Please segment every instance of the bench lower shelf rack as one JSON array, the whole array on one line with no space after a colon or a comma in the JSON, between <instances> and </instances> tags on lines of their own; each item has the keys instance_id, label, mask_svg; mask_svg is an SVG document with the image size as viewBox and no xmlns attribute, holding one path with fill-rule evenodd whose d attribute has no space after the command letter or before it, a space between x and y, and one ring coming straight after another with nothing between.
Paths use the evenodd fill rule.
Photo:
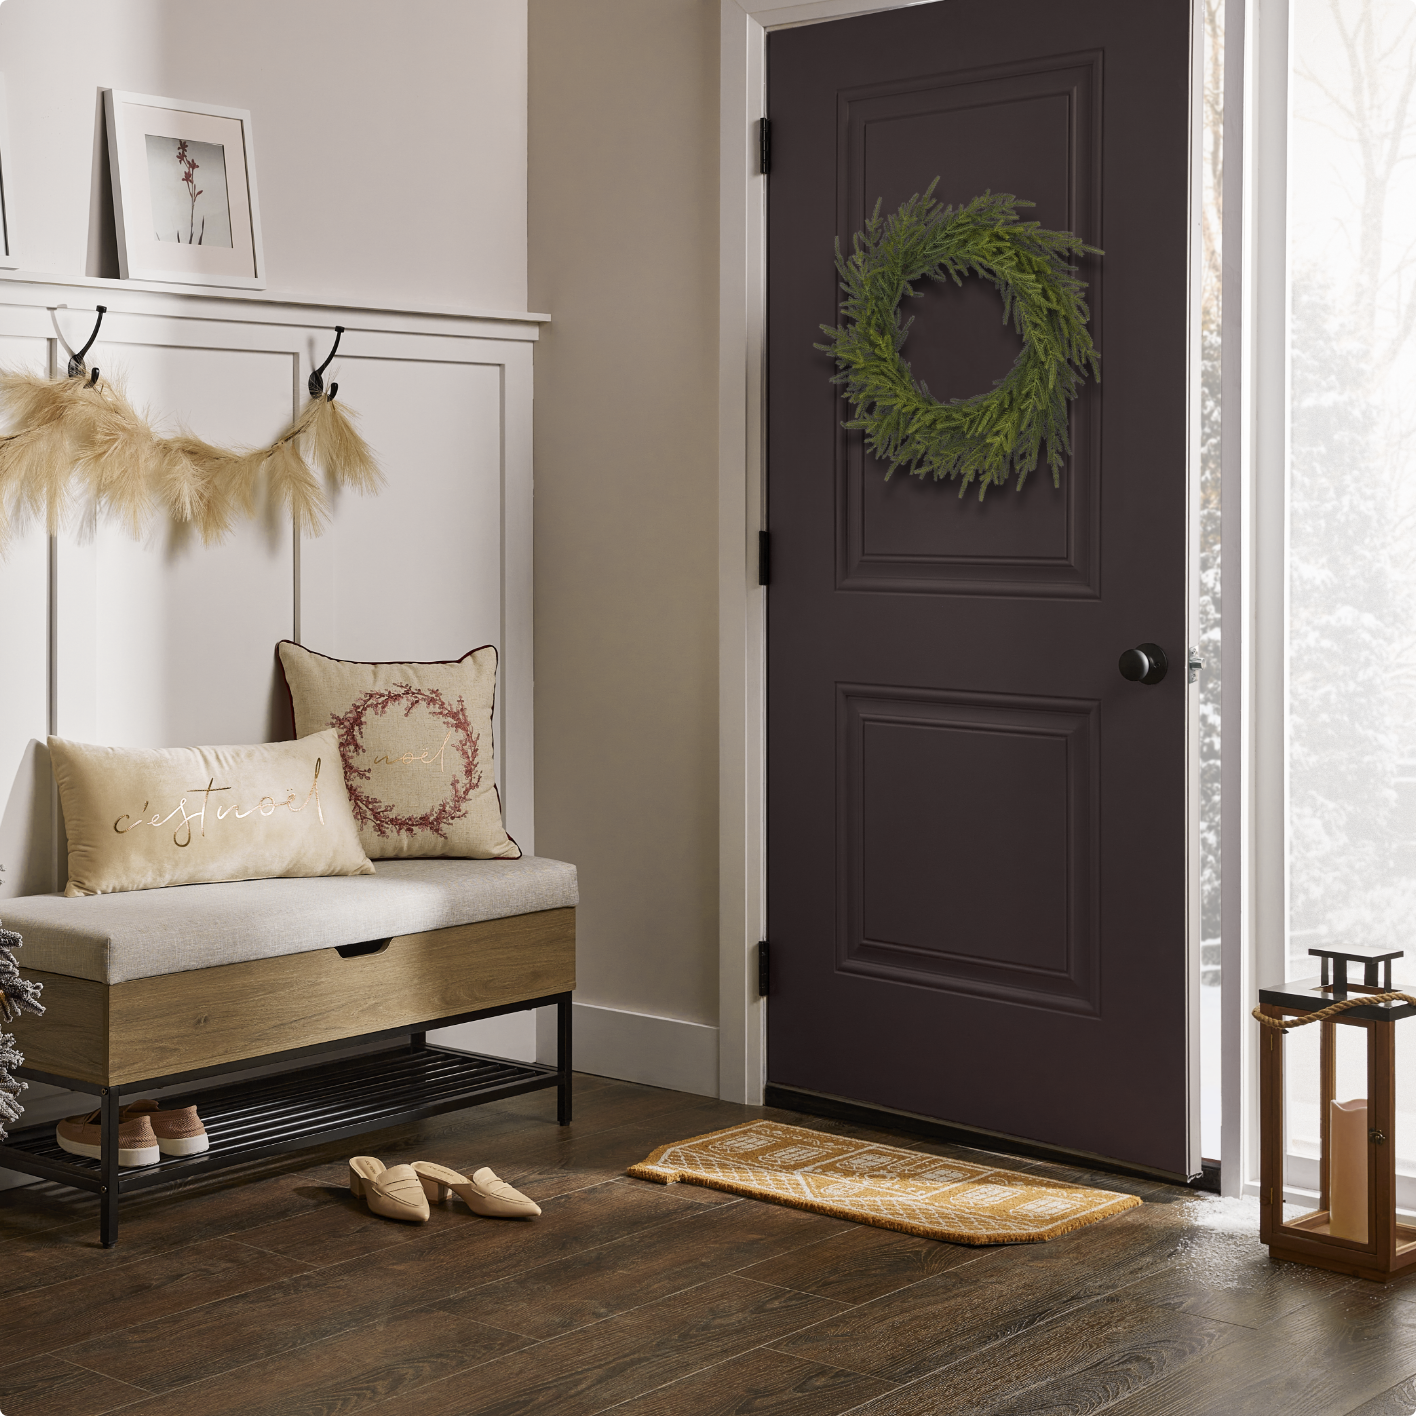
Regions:
<instances>
[{"instance_id":1,"label":"bench lower shelf rack","mask_svg":"<svg viewBox=\"0 0 1416 1416\"><path fill-rule=\"evenodd\" d=\"M251 1059L195 1074L162 1076L105 1088L22 1067L18 1073L28 1079L94 1093L100 1100L102 1158L90 1159L66 1152L58 1145L53 1122L14 1130L0 1146L0 1166L90 1191L100 1195L100 1238L104 1247L116 1246L120 1196L244 1162L303 1149L541 1089L557 1088L559 1124L570 1124L571 1113L570 996L551 996L520 1007L558 1006L558 1053L556 1067L471 1053L427 1042L424 1031L514 1010L502 1009L423 1024L418 1031L400 1030L340 1041L340 1049L397 1037L401 1044L160 1098L164 1108L196 1105L209 1137L209 1150L195 1156L164 1157L156 1164L125 1169L117 1165L117 1129L122 1100L189 1080L330 1051L329 1047Z\"/></svg>"}]
</instances>

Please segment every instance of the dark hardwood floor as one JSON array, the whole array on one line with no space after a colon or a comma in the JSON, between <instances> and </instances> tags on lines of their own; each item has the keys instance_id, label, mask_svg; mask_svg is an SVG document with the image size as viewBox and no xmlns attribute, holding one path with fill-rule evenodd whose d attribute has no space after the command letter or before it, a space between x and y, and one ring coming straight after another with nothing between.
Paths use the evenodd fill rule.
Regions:
<instances>
[{"instance_id":1,"label":"dark hardwood floor","mask_svg":"<svg viewBox=\"0 0 1416 1416\"><path fill-rule=\"evenodd\" d=\"M573 1127L556 1127L554 1093L544 1092L363 1139L358 1148L390 1162L421 1157L464 1169L487 1163L542 1204L543 1218L528 1224L476 1219L459 1204L439 1207L426 1227L375 1219L348 1195L343 1154L325 1150L227 1172L125 1201L120 1247L99 1249L93 1199L47 1183L0 1193L0 1411L5 1416L194 1416L471 1416L475 1413L653 1416L779 1416L1110 1413L1114 1416L1410 1416L1416 1409L1416 1280L1385 1287L1268 1260L1253 1205L1007 1157L1003 1164L1137 1192L1145 1205L1044 1245L967 1249L688 1187L629 1181L621 1172L657 1145L761 1115L975 1159L978 1151L590 1077L581 1079Z\"/></svg>"}]
</instances>

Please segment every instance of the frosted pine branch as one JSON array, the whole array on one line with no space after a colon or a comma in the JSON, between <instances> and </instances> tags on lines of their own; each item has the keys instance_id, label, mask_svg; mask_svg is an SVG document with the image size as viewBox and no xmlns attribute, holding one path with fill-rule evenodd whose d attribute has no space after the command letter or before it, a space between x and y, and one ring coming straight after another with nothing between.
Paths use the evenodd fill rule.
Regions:
<instances>
[{"instance_id":1,"label":"frosted pine branch","mask_svg":"<svg viewBox=\"0 0 1416 1416\"><path fill-rule=\"evenodd\" d=\"M12 951L22 946L21 936L0 926L0 1022L14 1022L24 1011L40 1017L46 1011L39 1001L42 984L23 979L19 974L17 962ZM15 1124L24 1111L17 1095L29 1085L13 1075L13 1071L24 1064L24 1055L18 1051L13 1037L0 1031L0 1142L7 1138L5 1124Z\"/></svg>"}]
</instances>

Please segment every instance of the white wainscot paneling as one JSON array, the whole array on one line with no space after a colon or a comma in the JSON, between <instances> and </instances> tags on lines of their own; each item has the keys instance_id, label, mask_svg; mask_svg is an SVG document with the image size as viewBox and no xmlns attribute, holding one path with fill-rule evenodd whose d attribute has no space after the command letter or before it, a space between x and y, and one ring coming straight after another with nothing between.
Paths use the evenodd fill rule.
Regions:
<instances>
[{"instance_id":1,"label":"white wainscot paneling","mask_svg":"<svg viewBox=\"0 0 1416 1416\"><path fill-rule=\"evenodd\" d=\"M12 528L0 564L0 898L52 890L54 867L51 834L51 798L47 752L43 745L48 730L48 538L42 523ZM44 339L0 335L0 367L43 373L48 365L48 344Z\"/></svg>"},{"instance_id":2,"label":"white wainscot paneling","mask_svg":"<svg viewBox=\"0 0 1416 1416\"><path fill-rule=\"evenodd\" d=\"M294 538L285 520L264 507L256 520L242 520L222 544L205 547L198 538L159 519L141 543L113 524L61 539L58 551L59 608L57 720L59 735L124 746L163 746L259 742L273 737L284 721L276 694L275 643L291 634L294 621ZM226 445L262 445L276 437L292 416L296 361L291 353L127 344L107 358L137 404L174 429L179 423L210 442Z\"/></svg>"},{"instance_id":3,"label":"white wainscot paneling","mask_svg":"<svg viewBox=\"0 0 1416 1416\"><path fill-rule=\"evenodd\" d=\"M501 642L502 444L501 373L499 365L362 358L342 360L341 394L358 413L360 429L378 456L388 483L376 497L340 493L333 526L322 538L302 545L302 642L309 648L341 658L368 660L438 660L456 658L472 648Z\"/></svg>"}]
</instances>

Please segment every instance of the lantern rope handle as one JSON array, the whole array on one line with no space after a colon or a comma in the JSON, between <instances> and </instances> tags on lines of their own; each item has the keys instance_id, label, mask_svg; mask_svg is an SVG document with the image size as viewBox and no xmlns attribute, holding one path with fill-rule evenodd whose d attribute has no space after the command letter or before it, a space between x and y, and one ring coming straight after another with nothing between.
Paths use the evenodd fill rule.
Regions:
<instances>
[{"instance_id":1,"label":"lantern rope handle","mask_svg":"<svg viewBox=\"0 0 1416 1416\"><path fill-rule=\"evenodd\" d=\"M1263 1026L1283 1032L1311 1023L1323 1021L1354 1006L1400 1000L1416 1007L1416 997L1405 992L1388 992L1351 996L1314 1013L1289 1019L1276 1018L1263 1013L1257 1008L1253 1009L1251 1015Z\"/></svg>"}]
</instances>

